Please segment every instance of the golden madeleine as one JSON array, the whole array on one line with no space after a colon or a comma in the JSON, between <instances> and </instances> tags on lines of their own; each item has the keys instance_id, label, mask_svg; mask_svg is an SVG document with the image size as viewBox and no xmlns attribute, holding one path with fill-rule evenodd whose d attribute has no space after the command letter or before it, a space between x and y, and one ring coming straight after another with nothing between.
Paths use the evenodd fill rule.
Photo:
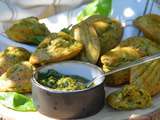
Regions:
<instances>
[{"instance_id":1,"label":"golden madeleine","mask_svg":"<svg viewBox=\"0 0 160 120\"><path fill-rule=\"evenodd\" d=\"M117 46L120 42L123 34L123 28L120 22L111 18L99 15L94 15L87 18L87 19L72 27L71 32L75 39L83 42L85 48L81 55L80 56L80 60L82 60L90 62L94 64L96 64L99 59L100 55L105 53L111 49L112 49Z\"/></svg>"},{"instance_id":2,"label":"golden madeleine","mask_svg":"<svg viewBox=\"0 0 160 120\"><path fill-rule=\"evenodd\" d=\"M81 41L83 43L84 47L84 48L80 54L77 58L78 59L95 64L96 64L100 56L100 42L98 38L98 36L95 30L92 26L90 26L86 23L85 22L81 22L80 24L73 26L72 31L72 33L74 37L77 41Z\"/></svg>"},{"instance_id":3,"label":"golden madeleine","mask_svg":"<svg viewBox=\"0 0 160 120\"><path fill-rule=\"evenodd\" d=\"M127 63L138 59L142 57L147 56L160 52L160 48L157 44L150 40L146 38L142 37L131 37L126 40L122 41L119 46L115 48L101 56L101 63L104 71L106 72L110 71L115 68L122 65ZM129 83L130 77L130 69L127 69L113 74L106 77L106 79L105 83L108 85L119 85L127 83Z\"/></svg>"},{"instance_id":4,"label":"golden madeleine","mask_svg":"<svg viewBox=\"0 0 160 120\"><path fill-rule=\"evenodd\" d=\"M123 33L123 28L120 22L114 19L107 17L98 15L94 15L86 19L86 22L90 25L94 27L98 35L100 41L101 49L101 54L103 54L111 49L112 49L120 43Z\"/></svg>"},{"instance_id":5,"label":"golden madeleine","mask_svg":"<svg viewBox=\"0 0 160 120\"><path fill-rule=\"evenodd\" d=\"M146 14L148 15L141 16L135 19L133 23L134 23L135 26L143 32L146 37L158 43L160 43L160 33L159 35L160 31L160 15L156 14Z\"/></svg>"},{"instance_id":6,"label":"golden madeleine","mask_svg":"<svg viewBox=\"0 0 160 120\"><path fill-rule=\"evenodd\" d=\"M130 84L137 86L139 88L141 88L145 90L152 96L153 96L159 93L160 91L160 76L159 72L160 66L160 60L154 60L156 61L146 63L135 67L131 68L131 73Z\"/></svg>"},{"instance_id":7,"label":"golden madeleine","mask_svg":"<svg viewBox=\"0 0 160 120\"><path fill-rule=\"evenodd\" d=\"M146 108L151 106L152 102L152 101L151 97L149 93L142 89L140 89L133 85L127 85L123 87L123 88L112 93L106 98L106 103L110 105L113 108L119 110L131 110L140 108L141 109Z\"/></svg>"},{"instance_id":8,"label":"golden madeleine","mask_svg":"<svg viewBox=\"0 0 160 120\"><path fill-rule=\"evenodd\" d=\"M36 44L36 45L40 43L44 38L45 37L49 34L51 33L49 32L47 27L43 23L39 23L38 18L34 17L29 17L27 18L26 18L19 20L14 23L13 24L10 28L8 28L5 32L9 38L18 42L30 44Z\"/></svg>"},{"instance_id":9,"label":"golden madeleine","mask_svg":"<svg viewBox=\"0 0 160 120\"><path fill-rule=\"evenodd\" d=\"M89 17L85 20L83 21L90 25L94 27L98 35L100 35L106 31L110 26L110 23L113 21L109 18L104 16L98 15L94 15Z\"/></svg>"},{"instance_id":10,"label":"golden madeleine","mask_svg":"<svg viewBox=\"0 0 160 120\"><path fill-rule=\"evenodd\" d=\"M139 58L140 58L140 56L137 50L133 48L129 47L117 47L115 48L103 55L101 57L102 68L104 72L106 72L110 71L115 68L119 66L135 60ZM125 70L112 74L108 76L107 76L105 81L106 85L110 85L112 86L124 84L124 83L128 83L129 82L130 74L129 74L130 72L128 68L127 70Z\"/></svg>"},{"instance_id":11,"label":"golden madeleine","mask_svg":"<svg viewBox=\"0 0 160 120\"><path fill-rule=\"evenodd\" d=\"M72 37L65 33L61 32L62 33L54 34L54 33L44 39L44 41L42 41L36 50L31 56L29 61L33 64L41 65L54 62L57 62L70 59L76 56L81 50L83 46L81 42L79 41L74 40Z\"/></svg>"},{"instance_id":12,"label":"golden madeleine","mask_svg":"<svg viewBox=\"0 0 160 120\"><path fill-rule=\"evenodd\" d=\"M26 49L19 47L9 46L11 47L8 47L3 51L0 53L0 75L7 71L7 69L14 65L15 64L22 61L26 61L29 60L30 55L30 51L29 53Z\"/></svg>"},{"instance_id":13,"label":"golden madeleine","mask_svg":"<svg viewBox=\"0 0 160 120\"><path fill-rule=\"evenodd\" d=\"M0 91L2 92L11 91L24 93L29 92L31 92L31 79L33 74L34 68L29 62L25 61L18 63L9 68L0 78Z\"/></svg>"},{"instance_id":14,"label":"golden madeleine","mask_svg":"<svg viewBox=\"0 0 160 120\"><path fill-rule=\"evenodd\" d=\"M139 54L142 56L147 56L152 55L156 53L160 52L160 46L154 42L147 38L143 37L137 37L133 36L135 37L131 37L124 41L120 43L120 47L131 47L137 50L138 50Z\"/></svg>"}]
</instances>

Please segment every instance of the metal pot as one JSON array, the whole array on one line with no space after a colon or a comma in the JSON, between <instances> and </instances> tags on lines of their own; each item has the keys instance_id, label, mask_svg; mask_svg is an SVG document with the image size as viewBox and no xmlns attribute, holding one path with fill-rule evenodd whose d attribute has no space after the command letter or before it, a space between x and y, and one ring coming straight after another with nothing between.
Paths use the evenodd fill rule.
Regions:
<instances>
[{"instance_id":1,"label":"metal pot","mask_svg":"<svg viewBox=\"0 0 160 120\"><path fill-rule=\"evenodd\" d=\"M54 69L61 73L69 75L78 75L83 77L89 80L93 79L95 76L103 74L103 73L100 68L94 65L88 63L75 61L65 61L67 62L62 62L54 64L51 64L40 68L34 75L32 79L32 94L34 102L39 112L50 117L56 118L67 119L73 119L87 117L92 115L98 112L102 109L104 105L105 93L104 89L103 84L104 77L97 80L94 87L82 90L72 91L67 92L61 91L56 91L39 84L37 81L38 77L37 78L39 72L47 72L49 68L50 69Z\"/></svg>"}]
</instances>

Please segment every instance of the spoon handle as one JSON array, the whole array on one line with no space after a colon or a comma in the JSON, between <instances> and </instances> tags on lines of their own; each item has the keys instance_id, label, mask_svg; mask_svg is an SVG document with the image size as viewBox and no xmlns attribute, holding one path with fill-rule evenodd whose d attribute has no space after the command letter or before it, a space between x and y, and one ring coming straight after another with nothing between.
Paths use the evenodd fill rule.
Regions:
<instances>
[{"instance_id":1,"label":"spoon handle","mask_svg":"<svg viewBox=\"0 0 160 120\"><path fill-rule=\"evenodd\" d=\"M160 58L160 53L159 53L149 56L144 57L136 60L128 63L126 64L121 65L110 71L105 73L105 76L118 72L122 70L128 69L129 68L134 67L138 65L140 65L144 63L150 62L151 61L156 60Z\"/></svg>"},{"instance_id":2,"label":"spoon handle","mask_svg":"<svg viewBox=\"0 0 160 120\"><path fill-rule=\"evenodd\" d=\"M96 79L109 75L123 70L130 68L135 66L140 65L144 63L159 59L160 57L160 53L156 53L156 54L150 56L144 57L134 61L121 65L110 71L103 74L99 76L95 76L97 77L93 78L92 82L91 80L87 86L89 86L93 84Z\"/></svg>"}]
</instances>

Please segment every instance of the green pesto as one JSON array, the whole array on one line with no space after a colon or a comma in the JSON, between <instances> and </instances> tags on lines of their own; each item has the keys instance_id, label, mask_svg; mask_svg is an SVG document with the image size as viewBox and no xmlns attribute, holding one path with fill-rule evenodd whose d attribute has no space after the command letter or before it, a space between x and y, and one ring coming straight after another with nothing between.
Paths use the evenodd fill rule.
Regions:
<instances>
[{"instance_id":1,"label":"green pesto","mask_svg":"<svg viewBox=\"0 0 160 120\"><path fill-rule=\"evenodd\" d=\"M88 87L85 84L88 80L82 77L74 75L65 75L58 72L54 70L48 70L48 72L46 73L39 73L38 76L39 79L38 80L39 83L52 89L62 91L67 91L82 90Z\"/></svg>"}]
</instances>

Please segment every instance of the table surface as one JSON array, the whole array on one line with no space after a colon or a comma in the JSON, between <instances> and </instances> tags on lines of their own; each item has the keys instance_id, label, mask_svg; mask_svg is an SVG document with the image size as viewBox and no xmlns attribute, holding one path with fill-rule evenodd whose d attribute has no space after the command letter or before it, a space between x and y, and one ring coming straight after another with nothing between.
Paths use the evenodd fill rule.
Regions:
<instances>
[{"instance_id":1,"label":"table surface","mask_svg":"<svg viewBox=\"0 0 160 120\"><path fill-rule=\"evenodd\" d=\"M159 0L123 0L123 2L117 2L117 0L113 0L113 6L112 4L113 9L112 16L113 17L120 20L124 26L125 27L124 34L124 38L126 38L132 36L138 35L139 31L135 28L132 25L132 21L138 16L149 13L155 13L160 14L160 10L157 6L159 5L152 1L157 1L157 3L160 3ZM125 111L115 111L109 107L105 106L102 111L101 111L95 115L84 119L82 120L122 120L126 119L133 120L160 120L160 108L159 110L160 104L160 95L154 98L154 103L151 108L143 110L138 110L123 112ZM54 32L59 30L69 25L70 24L75 22L75 18L78 13L81 9L82 8L79 8L72 11L67 12L42 20L42 22L45 22L51 31ZM38 112L19 112L0 106L0 120L54 120L53 118L49 118L43 115ZM2 35L0 35L0 51L7 47L8 46L12 45L19 46L23 47L31 51L34 51L35 49L34 47L14 42L8 39ZM71 17L73 18L69 19L67 15L72 15ZM136 118L136 116L140 116L142 118ZM56 22L55 23L55 19L60 21ZM108 90L106 92L108 95Z\"/></svg>"},{"instance_id":2,"label":"table surface","mask_svg":"<svg viewBox=\"0 0 160 120\"><path fill-rule=\"evenodd\" d=\"M55 120L57 119L47 117L43 115L38 112L17 112L9 109L2 106L0 106L0 120ZM160 111L159 109L149 114L141 116L139 116L135 114L133 114L129 116L125 119L132 120L160 120ZM92 118L94 117L90 118L86 118L87 120L91 119L89 120L100 120L100 119L96 117ZM84 120L86 119L81 119ZM107 120L106 118L105 120ZM113 120L112 118L111 120Z\"/></svg>"},{"instance_id":3,"label":"table surface","mask_svg":"<svg viewBox=\"0 0 160 120\"><path fill-rule=\"evenodd\" d=\"M135 117L141 117L146 118L143 120L160 120L160 109L159 110L160 104L160 94L154 97L153 98L153 104L150 108L144 109L140 109L128 111L122 111L114 110L108 106L106 104L104 107L100 112L90 117L84 118L81 120L128 120L126 119L132 120L140 120L138 119L139 118L135 119ZM9 109L3 106L0 106L0 120L23 120L57 120L53 118L50 118L41 114L38 112L20 112ZM106 96L112 92L120 88L105 87ZM158 117L159 119L157 119Z\"/></svg>"}]
</instances>

